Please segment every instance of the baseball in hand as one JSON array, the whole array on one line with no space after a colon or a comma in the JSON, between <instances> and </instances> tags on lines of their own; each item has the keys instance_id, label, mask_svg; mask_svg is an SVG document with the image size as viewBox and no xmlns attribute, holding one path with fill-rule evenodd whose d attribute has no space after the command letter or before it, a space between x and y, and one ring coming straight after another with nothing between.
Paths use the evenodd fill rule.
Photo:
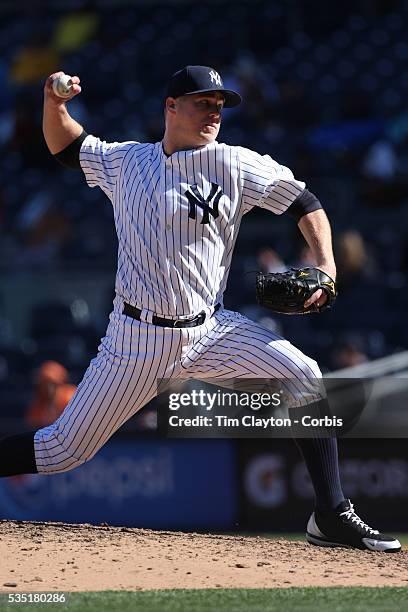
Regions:
<instances>
[{"instance_id":1,"label":"baseball in hand","mask_svg":"<svg viewBox=\"0 0 408 612\"><path fill-rule=\"evenodd\" d=\"M55 94L59 97L64 98L68 98L71 94L73 82L70 76L66 74L62 74L62 75L54 79L52 83L53 90Z\"/></svg>"}]
</instances>

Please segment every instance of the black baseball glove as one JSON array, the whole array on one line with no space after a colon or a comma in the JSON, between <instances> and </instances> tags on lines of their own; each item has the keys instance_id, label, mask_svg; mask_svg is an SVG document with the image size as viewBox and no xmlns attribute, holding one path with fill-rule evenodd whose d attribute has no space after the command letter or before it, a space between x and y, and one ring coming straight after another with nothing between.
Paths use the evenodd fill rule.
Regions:
<instances>
[{"instance_id":1,"label":"black baseball glove","mask_svg":"<svg viewBox=\"0 0 408 612\"><path fill-rule=\"evenodd\" d=\"M277 313L290 314L308 314L314 312L321 312L331 307L337 296L336 282L328 275L318 268L308 267L309 268L296 269L292 268L285 273L257 273L256 282L256 290L257 300L259 304ZM327 299L321 307L314 303L305 309L304 304L317 289L321 289L327 294Z\"/></svg>"}]
</instances>

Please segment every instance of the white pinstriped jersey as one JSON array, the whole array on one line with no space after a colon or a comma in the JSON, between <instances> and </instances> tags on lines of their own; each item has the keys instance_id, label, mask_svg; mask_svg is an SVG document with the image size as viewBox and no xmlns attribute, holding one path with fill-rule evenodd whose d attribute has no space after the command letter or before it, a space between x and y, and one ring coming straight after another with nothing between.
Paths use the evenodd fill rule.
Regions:
<instances>
[{"instance_id":1,"label":"white pinstriped jersey","mask_svg":"<svg viewBox=\"0 0 408 612\"><path fill-rule=\"evenodd\" d=\"M171 318L184 315L194 315L202 311L211 312L217 303L222 303L222 297L226 287L232 255L242 216L255 206L259 206L279 215L284 212L305 188L305 184L294 179L292 172L272 159L241 147L231 146L215 142L199 149L180 151L166 157L161 142L153 144L132 142L108 143L88 134L81 147L80 160L89 187L99 186L112 202L119 245L116 292L126 302L161 316Z\"/></svg>"},{"instance_id":2,"label":"white pinstriped jersey","mask_svg":"<svg viewBox=\"0 0 408 612\"><path fill-rule=\"evenodd\" d=\"M266 208L277 214L283 213L304 189L304 183L295 180L290 170L278 164L270 158L242 148L215 143L198 150L182 151L167 157L163 152L162 143L146 144L131 142L108 144L88 135L82 144L80 160L90 186L100 186L112 201L119 244L116 298L105 335L76 392L62 414L54 423L37 431L34 440L36 463L39 473L54 473L68 471L89 460L128 419L158 394L158 380L197 378L211 382L241 378L278 378L287 396L288 406L301 406L319 400L322 392L318 381L321 375L318 365L288 341L237 312L219 309L201 324L191 328L153 325L149 315L154 313L169 318L195 314L203 310L212 314L214 305L222 301L234 245L242 216L254 206ZM143 310L139 320L123 314L123 300Z\"/></svg>"}]
</instances>

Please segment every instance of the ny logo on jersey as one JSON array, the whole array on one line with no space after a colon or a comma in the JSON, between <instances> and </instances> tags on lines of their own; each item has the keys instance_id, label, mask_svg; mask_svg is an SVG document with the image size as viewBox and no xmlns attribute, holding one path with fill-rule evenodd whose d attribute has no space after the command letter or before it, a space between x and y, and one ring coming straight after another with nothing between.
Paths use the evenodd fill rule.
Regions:
<instances>
[{"instance_id":1,"label":"ny logo on jersey","mask_svg":"<svg viewBox=\"0 0 408 612\"><path fill-rule=\"evenodd\" d=\"M189 218L196 219L196 206L199 206L203 211L203 216L201 224L208 224L210 213L215 220L219 215L219 211L218 207L220 198L224 195L220 186L214 183L211 183L211 189L207 198L204 198L202 194L200 193L196 184L189 187L185 194L189 202Z\"/></svg>"},{"instance_id":2,"label":"ny logo on jersey","mask_svg":"<svg viewBox=\"0 0 408 612\"><path fill-rule=\"evenodd\" d=\"M219 86L222 86L222 81L220 76L216 71L212 70L209 73L210 79L211 77L211 82L214 83Z\"/></svg>"}]
</instances>

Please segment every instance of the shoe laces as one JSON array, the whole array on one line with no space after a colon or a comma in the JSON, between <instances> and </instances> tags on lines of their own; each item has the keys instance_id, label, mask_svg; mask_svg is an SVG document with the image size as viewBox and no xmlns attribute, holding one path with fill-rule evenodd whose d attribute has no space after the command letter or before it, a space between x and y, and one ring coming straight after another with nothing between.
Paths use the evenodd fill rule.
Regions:
<instances>
[{"instance_id":1,"label":"shoe laces","mask_svg":"<svg viewBox=\"0 0 408 612\"><path fill-rule=\"evenodd\" d=\"M344 516L353 523L354 523L359 527L365 531L371 534L378 535L379 531L373 529L366 524L362 520L354 511L354 506L350 501L350 506L348 510L341 512L339 516L343 517Z\"/></svg>"}]
</instances>

